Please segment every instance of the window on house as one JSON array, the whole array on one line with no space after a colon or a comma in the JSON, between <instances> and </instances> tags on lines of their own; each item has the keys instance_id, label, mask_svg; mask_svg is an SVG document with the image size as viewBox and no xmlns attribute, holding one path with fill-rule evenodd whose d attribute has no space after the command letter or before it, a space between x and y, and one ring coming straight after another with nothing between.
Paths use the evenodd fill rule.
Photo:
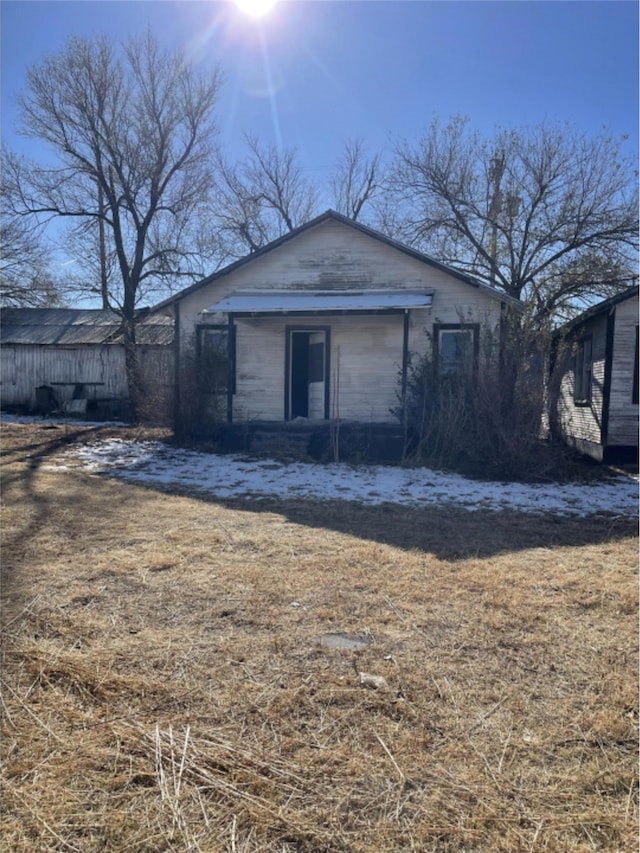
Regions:
<instances>
[{"instance_id":1,"label":"window on house","mask_svg":"<svg viewBox=\"0 0 640 853\"><path fill-rule=\"evenodd\" d=\"M587 404L591 402L592 371L592 338L589 336L579 341L577 347L575 358L574 377L575 375L574 394L574 402L577 404Z\"/></svg>"},{"instance_id":2,"label":"window on house","mask_svg":"<svg viewBox=\"0 0 640 853\"><path fill-rule=\"evenodd\" d=\"M632 397L632 404L639 404L639 390L638 386L639 380L639 327L635 326L635 346L634 369Z\"/></svg>"},{"instance_id":3,"label":"window on house","mask_svg":"<svg viewBox=\"0 0 640 853\"><path fill-rule=\"evenodd\" d=\"M199 331L198 344L198 373L201 390L206 393L223 395L227 393L229 380L229 336L228 327L201 327Z\"/></svg>"},{"instance_id":4,"label":"window on house","mask_svg":"<svg viewBox=\"0 0 640 853\"><path fill-rule=\"evenodd\" d=\"M438 371L440 375L456 374L473 368L475 364L477 345L477 330L475 326L452 325L450 326L437 326L436 330Z\"/></svg>"}]
</instances>

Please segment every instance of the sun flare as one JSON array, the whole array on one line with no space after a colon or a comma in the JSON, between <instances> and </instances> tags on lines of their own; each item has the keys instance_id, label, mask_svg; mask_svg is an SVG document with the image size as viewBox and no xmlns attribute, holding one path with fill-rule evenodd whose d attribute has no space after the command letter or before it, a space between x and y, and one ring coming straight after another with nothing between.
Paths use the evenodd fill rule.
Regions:
<instances>
[{"instance_id":1,"label":"sun flare","mask_svg":"<svg viewBox=\"0 0 640 853\"><path fill-rule=\"evenodd\" d=\"M257 18L262 17L268 13L272 9L276 2L276 0L235 0L235 4L239 10L250 16Z\"/></svg>"}]
</instances>

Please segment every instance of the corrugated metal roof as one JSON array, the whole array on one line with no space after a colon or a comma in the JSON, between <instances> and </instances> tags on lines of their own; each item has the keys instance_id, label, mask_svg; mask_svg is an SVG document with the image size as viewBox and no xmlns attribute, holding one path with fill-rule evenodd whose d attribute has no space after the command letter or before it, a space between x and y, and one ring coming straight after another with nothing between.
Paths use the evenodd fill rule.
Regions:
<instances>
[{"instance_id":1,"label":"corrugated metal roof","mask_svg":"<svg viewBox=\"0 0 640 853\"><path fill-rule=\"evenodd\" d=\"M113 311L92 309L3 308L0 314L0 344L45 345L74 346L79 345L118 342L121 323L119 316ZM139 344L150 344L167 345L173 341L173 320L158 315L150 318L141 318L137 328L136 338Z\"/></svg>"},{"instance_id":2,"label":"corrugated metal roof","mask_svg":"<svg viewBox=\"0 0 640 853\"><path fill-rule=\"evenodd\" d=\"M205 310L209 313L270 313L275 314L295 312L309 313L333 311L380 311L384 310L431 307L432 295L423 291L396 290L298 291L238 291L230 294Z\"/></svg>"},{"instance_id":3,"label":"corrugated metal roof","mask_svg":"<svg viewBox=\"0 0 640 853\"><path fill-rule=\"evenodd\" d=\"M136 333L136 340L139 345L163 345L167 346L173 343L174 339L174 329L173 320L168 318L169 322L166 324L156 324L144 322L138 325Z\"/></svg>"}]
</instances>

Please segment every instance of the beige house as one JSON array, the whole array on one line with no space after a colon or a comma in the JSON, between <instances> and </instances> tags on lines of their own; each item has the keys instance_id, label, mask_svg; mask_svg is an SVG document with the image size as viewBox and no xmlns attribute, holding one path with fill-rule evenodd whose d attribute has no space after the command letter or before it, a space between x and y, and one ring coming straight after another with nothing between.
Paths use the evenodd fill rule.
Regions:
<instances>
[{"instance_id":1,"label":"beige house","mask_svg":"<svg viewBox=\"0 0 640 853\"><path fill-rule=\"evenodd\" d=\"M592 307L558 330L555 339L558 355L554 373L556 390L552 404L552 422L560 436L571 446L597 460L606 462L621 459L637 459L639 426L638 377L639 288L635 286Z\"/></svg>"},{"instance_id":2,"label":"beige house","mask_svg":"<svg viewBox=\"0 0 640 853\"><path fill-rule=\"evenodd\" d=\"M406 386L409 353L424 351L431 334L442 369L448 369L471 347L477 354L483 328L499 326L506 305L520 305L505 295L331 210L260 250L210 276L157 306L154 311L172 315L175 325L178 415L184 424L197 408L201 430L208 424L266 424L351 422L361 424L398 424L397 410Z\"/></svg>"}]
</instances>

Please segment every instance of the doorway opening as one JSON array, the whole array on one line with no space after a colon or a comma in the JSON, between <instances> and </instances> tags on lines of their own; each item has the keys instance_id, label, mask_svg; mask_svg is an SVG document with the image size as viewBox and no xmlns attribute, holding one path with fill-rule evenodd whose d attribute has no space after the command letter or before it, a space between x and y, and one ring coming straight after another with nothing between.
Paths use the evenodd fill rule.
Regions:
<instances>
[{"instance_id":1,"label":"doorway opening","mask_svg":"<svg viewBox=\"0 0 640 853\"><path fill-rule=\"evenodd\" d=\"M289 328L287 330L287 357L285 391L285 419L306 418L313 420L328 419L329 383L329 328Z\"/></svg>"}]
</instances>

